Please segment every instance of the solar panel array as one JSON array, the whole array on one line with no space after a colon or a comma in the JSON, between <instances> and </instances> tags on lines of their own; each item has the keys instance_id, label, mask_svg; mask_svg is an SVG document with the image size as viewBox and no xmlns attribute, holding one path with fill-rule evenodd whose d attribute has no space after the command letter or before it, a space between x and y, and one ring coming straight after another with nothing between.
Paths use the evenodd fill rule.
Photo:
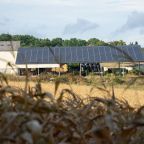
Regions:
<instances>
[{"instance_id":1,"label":"solar panel array","mask_svg":"<svg viewBox=\"0 0 144 144\"><path fill-rule=\"evenodd\" d=\"M136 45L129 45L127 46L123 46L115 47L105 46L85 47L56 47L50 48L46 47L40 48L19 48L17 56L16 64L49 64L68 63L87 63L106 62L121 62L140 61L144 61L144 58L142 54L140 46Z\"/></svg>"}]
</instances>

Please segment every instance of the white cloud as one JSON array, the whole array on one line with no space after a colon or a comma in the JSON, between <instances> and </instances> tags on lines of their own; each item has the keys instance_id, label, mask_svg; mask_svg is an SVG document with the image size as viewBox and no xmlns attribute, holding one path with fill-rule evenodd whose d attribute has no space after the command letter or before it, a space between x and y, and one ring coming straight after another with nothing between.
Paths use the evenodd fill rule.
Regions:
<instances>
[{"instance_id":1,"label":"white cloud","mask_svg":"<svg viewBox=\"0 0 144 144\"><path fill-rule=\"evenodd\" d=\"M91 30L96 29L98 26L99 25L95 23L84 19L77 19L76 23L66 25L64 29L64 32L62 33L67 34L71 34L80 33L84 33Z\"/></svg>"},{"instance_id":2,"label":"white cloud","mask_svg":"<svg viewBox=\"0 0 144 144\"><path fill-rule=\"evenodd\" d=\"M61 6L61 5L65 6L63 5L68 6L74 5L72 4L74 3L69 0L0 0L0 3L7 4L12 4L23 5L27 5L31 6L29 5L35 6L33 5L42 6L57 5Z\"/></svg>"},{"instance_id":3,"label":"white cloud","mask_svg":"<svg viewBox=\"0 0 144 144\"><path fill-rule=\"evenodd\" d=\"M116 31L116 33L121 33L129 31L129 30L140 29L140 32L144 27L144 12L140 12L134 11L136 12L132 12L128 17L126 22L121 28Z\"/></svg>"},{"instance_id":4,"label":"white cloud","mask_svg":"<svg viewBox=\"0 0 144 144\"><path fill-rule=\"evenodd\" d=\"M0 32L5 30L5 28L9 29L8 28L10 24L13 20L9 18L5 17L1 17L0 22ZM7 32L7 31L6 30L6 32Z\"/></svg>"},{"instance_id":5,"label":"white cloud","mask_svg":"<svg viewBox=\"0 0 144 144\"><path fill-rule=\"evenodd\" d=\"M130 40L136 39L135 35L142 40L144 35L144 31L143 22L144 16L143 18L144 12L144 0L0 0L0 18L1 16L0 23L0 32L7 33L23 34L24 33L30 34L34 34L40 37L47 36L48 38L59 37L71 38L72 37L87 38L96 37L102 39L112 39L119 38L124 40L128 40L128 36L132 38ZM119 28L119 30L125 32L125 34L121 33L118 35L111 35L112 31L114 31ZM4 18L12 19L12 21L6 22ZM128 34L132 29L133 33ZM138 33L134 32L138 29ZM135 11L135 14L130 12ZM99 23L100 27L97 27ZM78 20L78 18L83 18L81 19ZM77 20L75 23L74 20Z\"/></svg>"},{"instance_id":6,"label":"white cloud","mask_svg":"<svg viewBox=\"0 0 144 144\"><path fill-rule=\"evenodd\" d=\"M142 0L108 0L107 3L113 10L119 11L123 12L121 11L133 11L137 10L140 11L144 11L143 6L144 8L144 1Z\"/></svg>"}]
</instances>

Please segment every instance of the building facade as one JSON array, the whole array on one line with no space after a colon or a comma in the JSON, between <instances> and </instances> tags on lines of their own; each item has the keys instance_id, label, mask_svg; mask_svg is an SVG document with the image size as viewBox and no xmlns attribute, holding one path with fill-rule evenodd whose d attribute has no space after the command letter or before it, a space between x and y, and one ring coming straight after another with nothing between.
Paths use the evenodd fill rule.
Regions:
<instances>
[{"instance_id":1,"label":"building facade","mask_svg":"<svg viewBox=\"0 0 144 144\"><path fill-rule=\"evenodd\" d=\"M12 74L16 74L18 72L17 69L16 65L15 65L17 54L18 48L20 48L20 41L0 41L0 72L5 73Z\"/></svg>"}]
</instances>

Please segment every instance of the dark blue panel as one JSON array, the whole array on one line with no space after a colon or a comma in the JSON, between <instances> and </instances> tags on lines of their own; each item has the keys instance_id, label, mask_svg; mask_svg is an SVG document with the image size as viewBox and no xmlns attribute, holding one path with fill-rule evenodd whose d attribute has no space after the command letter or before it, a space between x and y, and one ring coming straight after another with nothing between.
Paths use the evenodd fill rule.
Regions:
<instances>
[{"instance_id":1,"label":"dark blue panel","mask_svg":"<svg viewBox=\"0 0 144 144\"><path fill-rule=\"evenodd\" d=\"M127 49L127 54L129 54L125 56L127 60L131 61L135 61L136 60L136 56L133 49L131 48L133 47L128 47L124 49Z\"/></svg>"},{"instance_id":2,"label":"dark blue panel","mask_svg":"<svg viewBox=\"0 0 144 144\"><path fill-rule=\"evenodd\" d=\"M79 63L83 63L84 62L83 59L82 47L78 47L77 50L78 61Z\"/></svg>"},{"instance_id":3,"label":"dark blue panel","mask_svg":"<svg viewBox=\"0 0 144 144\"><path fill-rule=\"evenodd\" d=\"M82 47L82 51L83 61L86 63L90 62L89 61L89 57L88 48L86 47Z\"/></svg>"},{"instance_id":4,"label":"dark blue panel","mask_svg":"<svg viewBox=\"0 0 144 144\"><path fill-rule=\"evenodd\" d=\"M104 57L101 58L103 59L104 58L105 61L109 61L111 59L108 59L112 56L108 54L108 51L109 47L104 47L106 46L102 47L103 51Z\"/></svg>"},{"instance_id":5,"label":"dark blue panel","mask_svg":"<svg viewBox=\"0 0 144 144\"><path fill-rule=\"evenodd\" d=\"M30 62L30 58L31 54L30 51L26 50L25 53L25 59L24 60L26 64L29 64Z\"/></svg>"},{"instance_id":6,"label":"dark blue panel","mask_svg":"<svg viewBox=\"0 0 144 144\"><path fill-rule=\"evenodd\" d=\"M43 63L45 64L49 63L49 49L48 48L44 48L43 51Z\"/></svg>"},{"instance_id":7,"label":"dark blue panel","mask_svg":"<svg viewBox=\"0 0 144 144\"><path fill-rule=\"evenodd\" d=\"M135 52L133 46L130 48L128 49L130 49L132 58L135 60L136 58Z\"/></svg>"},{"instance_id":8,"label":"dark blue panel","mask_svg":"<svg viewBox=\"0 0 144 144\"><path fill-rule=\"evenodd\" d=\"M118 48L116 47L111 47L111 51L113 59L113 61L118 61L119 53Z\"/></svg>"},{"instance_id":9,"label":"dark blue panel","mask_svg":"<svg viewBox=\"0 0 144 144\"><path fill-rule=\"evenodd\" d=\"M47 48L48 47L42 48L19 48L18 51L16 62L16 64L27 64L25 63L34 64L45 64L64 63L87 63L106 62L122 62L126 61L128 62L133 60L134 61L144 61L144 58L142 54L140 46L130 45L129 46L113 47L104 46L88 47L67 47L61 48L63 47Z\"/></svg>"},{"instance_id":10,"label":"dark blue panel","mask_svg":"<svg viewBox=\"0 0 144 144\"><path fill-rule=\"evenodd\" d=\"M137 60L139 61L143 59L144 61L144 55L143 57L144 54L143 54L141 49L138 45L137 48L136 47L135 52L137 56ZM137 51L137 49L138 49L138 50Z\"/></svg>"},{"instance_id":11,"label":"dark blue panel","mask_svg":"<svg viewBox=\"0 0 144 144\"><path fill-rule=\"evenodd\" d=\"M25 57L25 53L23 51L23 53L19 51L17 55L16 63L19 64L24 64L25 62L24 61Z\"/></svg>"},{"instance_id":12,"label":"dark blue panel","mask_svg":"<svg viewBox=\"0 0 144 144\"><path fill-rule=\"evenodd\" d=\"M136 49L140 49L137 47L135 49L134 47L134 52L136 56L136 59L134 60L138 60L142 58L141 55L141 53L138 53L141 51Z\"/></svg>"},{"instance_id":13,"label":"dark blue panel","mask_svg":"<svg viewBox=\"0 0 144 144\"><path fill-rule=\"evenodd\" d=\"M72 61L72 56L71 49L69 48L64 49L67 51L65 51L66 61L69 63L73 62Z\"/></svg>"},{"instance_id":14,"label":"dark blue panel","mask_svg":"<svg viewBox=\"0 0 144 144\"><path fill-rule=\"evenodd\" d=\"M30 62L31 64L35 64L37 60L37 48L36 50L30 49L31 56L30 57Z\"/></svg>"},{"instance_id":15,"label":"dark blue panel","mask_svg":"<svg viewBox=\"0 0 144 144\"><path fill-rule=\"evenodd\" d=\"M53 54L54 58L54 63L56 64L57 63L61 63L60 56L60 48L54 47L53 50L54 54L53 52L54 56Z\"/></svg>"},{"instance_id":16,"label":"dark blue panel","mask_svg":"<svg viewBox=\"0 0 144 144\"><path fill-rule=\"evenodd\" d=\"M117 60L119 62L123 61L122 62L124 61L124 57L125 57L123 49L120 47L116 47L114 48L116 52L116 57L118 57L114 60Z\"/></svg>"},{"instance_id":17,"label":"dark blue panel","mask_svg":"<svg viewBox=\"0 0 144 144\"><path fill-rule=\"evenodd\" d=\"M124 48L125 56L125 61L133 61L135 59L131 54L131 50L130 52L129 47L124 47L123 50Z\"/></svg>"},{"instance_id":18,"label":"dark blue panel","mask_svg":"<svg viewBox=\"0 0 144 144\"><path fill-rule=\"evenodd\" d=\"M89 62L91 63L95 63L95 56L94 47L88 47Z\"/></svg>"},{"instance_id":19,"label":"dark blue panel","mask_svg":"<svg viewBox=\"0 0 144 144\"><path fill-rule=\"evenodd\" d=\"M43 62L42 53L42 49L40 48L38 49L37 50L37 56L36 63L38 64L42 64Z\"/></svg>"},{"instance_id":20,"label":"dark blue panel","mask_svg":"<svg viewBox=\"0 0 144 144\"><path fill-rule=\"evenodd\" d=\"M98 47L96 48L97 47L93 47L93 49L95 56L94 61L96 62L100 62L101 60L100 52Z\"/></svg>"},{"instance_id":21,"label":"dark blue panel","mask_svg":"<svg viewBox=\"0 0 144 144\"><path fill-rule=\"evenodd\" d=\"M99 47L98 47L100 59L100 61L105 62L103 61L107 61L107 57L105 49L105 47L101 46Z\"/></svg>"},{"instance_id":22,"label":"dark blue panel","mask_svg":"<svg viewBox=\"0 0 144 144\"><path fill-rule=\"evenodd\" d=\"M54 64L54 60L55 62L54 57L54 48L49 48L49 62L52 64Z\"/></svg>"},{"instance_id":23,"label":"dark blue panel","mask_svg":"<svg viewBox=\"0 0 144 144\"><path fill-rule=\"evenodd\" d=\"M111 51L111 47L104 47L104 51L106 58L105 58L107 62L109 62L113 61L113 56Z\"/></svg>"},{"instance_id":24,"label":"dark blue panel","mask_svg":"<svg viewBox=\"0 0 144 144\"><path fill-rule=\"evenodd\" d=\"M118 57L118 61L122 61L123 63L125 56L125 55L122 47L118 47L117 49Z\"/></svg>"},{"instance_id":25,"label":"dark blue panel","mask_svg":"<svg viewBox=\"0 0 144 144\"><path fill-rule=\"evenodd\" d=\"M114 61L115 57L114 56L115 52L113 48L109 47L109 56L107 56L111 58L110 59L109 61Z\"/></svg>"},{"instance_id":26,"label":"dark blue panel","mask_svg":"<svg viewBox=\"0 0 144 144\"><path fill-rule=\"evenodd\" d=\"M71 48L72 58L72 62L75 63L77 62L78 58L77 52L77 48Z\"/></svg>"},{"instance_id":27,"label":"dark blue panel","mask_svg":"<svg viewBox=\"0 0 144 144\"><path fill-rule=\"evenodd\" d=\"M134 60L137 61L141 60L142 59L142 55L141 52L140 47L136 45L137 46L132 46L133 56L134 54Z\"/></svg>"},{"instance_id":28,"label":"dark blue panel","mask_svg":"<svg viewBox=\"0 0 144 144\"><path fill-rule=\"evenodd\" d=\"M66 63L66 53L65 55L66 51L66 48L60 48L60 59L61 63Z\"/></svg>"}]
</instances>

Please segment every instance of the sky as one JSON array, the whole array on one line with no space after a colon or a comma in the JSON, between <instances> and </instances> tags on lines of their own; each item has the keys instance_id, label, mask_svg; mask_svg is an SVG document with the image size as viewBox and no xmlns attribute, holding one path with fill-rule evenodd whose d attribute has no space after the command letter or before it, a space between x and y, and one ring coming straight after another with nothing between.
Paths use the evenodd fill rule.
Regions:
<instances>
[{"instance_id":1,"label":"sky","mask_svg":"<svg viewBox=\"0 0 144 144\"><path fill-rule=\"evenodd\" d=\"M109 42L107 41L124 40L128 43L137 41L141 46L144 46L144 0L0 0L0 33L19 34L26 34L33 35L40 38L47 38L52 39L58 37L62 37L63 39L78 38L83 39L96 38Z\"/></svg>"}]
</instances>

